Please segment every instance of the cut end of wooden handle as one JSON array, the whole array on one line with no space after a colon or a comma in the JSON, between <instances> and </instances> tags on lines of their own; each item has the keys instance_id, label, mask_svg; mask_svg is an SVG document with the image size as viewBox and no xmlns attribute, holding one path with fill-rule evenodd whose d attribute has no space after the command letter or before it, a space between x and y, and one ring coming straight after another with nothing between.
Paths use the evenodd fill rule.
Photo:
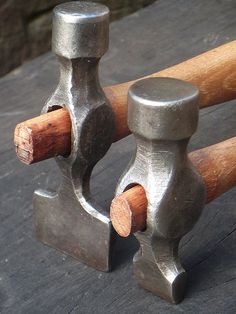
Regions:
<instances>
[{"instance_id":1,"label":"cut end of wooden handle","mask_svg":"<svg viewBox=\"0 0 236 314\"><path fill-rule=\"evenodd\" d=\"M113 227L119 235L123 237L127 237L131 234L140 231L145 230L146 226L147 205L147 201L145 191L141 186L137 185L114 198L111 205L110 214L111 219Z\"/></svg>"},{"instance_id":2,"label":"cut end of wooden handle","mask_svg":"<svg viewBox=\"0 0 236 314\"><path fill-rule=\"evenodd\" d=\"M113 199L111 206L110 216L111 218L112 224L114 228L119 235L123 237L127 237L131 233L132 225L132 212L130 209L129 203L122 197L117 196L117 197Z\"/></svg>"},{"instance_id":3,"label":"cut end of wooden handle","mask_svg":"<svg viewBox=\"0 0 236 314\"><path fill-rule=\"evenodd\" d=\"M14 136L14 141L16 149L16 153L20 161L28 165L37 162L60 155L63 156L69 156L71 149L71 122L69 114L65 108L61 108L26 121L21 123L16 126Z\"/></svg>"},{"instance_id":4,"label":"cut end of wooden handle","mask_svg":"<svg viewBox=\"0 0 236 314\"><path fill-rule=\"evenodd\" d=\"M32 130L22 123L21 123L16 126L14 134L14 141L16 152L17 155L20 161L28 165L33 163L34 162L33 153L33 142L32 138L31 133Z\"/></svg>"}]
</instances>

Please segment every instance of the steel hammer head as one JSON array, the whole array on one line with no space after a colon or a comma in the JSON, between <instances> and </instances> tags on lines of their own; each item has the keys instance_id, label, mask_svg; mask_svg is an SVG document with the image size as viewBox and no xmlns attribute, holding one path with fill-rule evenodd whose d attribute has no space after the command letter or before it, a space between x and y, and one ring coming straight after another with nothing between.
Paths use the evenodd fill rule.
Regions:
<instances>
[{"instance_id":1,"label":"steel hammer head","mask_svg":"<svg viewBox=\"0 0 236 314\"><path fill-rule=\"evenodd\" d=\"M147 139L152 140L179 140L190 137L196 130L198 121L198 107L196 104L198 96L198 89L191 84L180 80L169 78L151 78L147 79L141 80L131 86L128 93L128 124L132 133L142 136Z\"/></svg>"},{"instance_id":2,"label":"steel hammer head","mask_svg":"<svg viewBox=\"0 0 236 314\"><path fill-rule=\"evenodd\" d=\"M198 89L191 84L171 78L152 78L139 81L130 87L128 101L128 124L136 139L137 147L136 153L128 168L121 178L117 188L117 195L131 187L138 184L142 186L146 193L148 203L147 212L147 229L143 232L139 232L135 234L140 243L140 249L134 258L134 271L140 285L158 295L174 303L180 302L183 297L185 288L186 276L178 258L178 245L181 238L192 228L200 214L205 200L205 189L201 178L187 157L187 145L190 137L196 129L198 120Z\"/></svg>"},{"instance_id":3,"label":"steel hammer head","mask_svg":"<svg viewBox=\"0 0 236 314\"><path fill-rule=\"evenodd\" d=\"M53 20L52 43L52 50L58 55L69 59L80 58L91 58L93 57L98 58L102 57L108 48L109 40L109 9L104 5L96 3L79 1L69 2L56 6L53 11Z\"/></svg>"},{"instance_id":4,"label":"steel hammer head","mask_svg":"<svg viewBox=\"0 0 236 314\"><path fill-rule=\"evenodd\" d=\"M41 241L62 251L99 270L108 271L110 267L110 260L112 245L113 231L108 213L98 206L92 199L89 188L90 176L94 166L105 154L112 143L114 130L114 119L113 112L107 100L99 83L98 72L99 58L106 52L108 45L108 10L104 5L88 2L71 2L60 5L55 8L53 16L53 50L58 56L61 74L59 83L55 91L43 108L44 113L59 106L66 107L70 115L72 126L71 154L66 158L58 156L56 160L63 175L61 184L57 192L53 193L41 190L35 191L33 215L37 236Z\"/></svg>"}]
</instances>

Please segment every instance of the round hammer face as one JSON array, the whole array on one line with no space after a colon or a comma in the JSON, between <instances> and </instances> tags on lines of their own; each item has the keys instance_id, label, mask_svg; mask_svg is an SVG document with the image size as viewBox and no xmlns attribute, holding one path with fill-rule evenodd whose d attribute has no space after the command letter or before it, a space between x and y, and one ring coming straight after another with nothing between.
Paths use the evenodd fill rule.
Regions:
<instances>
[{"instance_id":1,"label":"round hammer face","mask_svg":"<svg viewBox=\"0 0 236 314\"><path fill-rule=\"evenodd\" d=\"M198 120L198 99L199 93L197 88L191 84L180 80L169 78L149 78L138 81L130 87L128 94L128 124L131 131L136 134L151 140L181 140L189 137L196 131Z\"/></svg>"},{"instance_id":2,"label":"round hammer face","mask_svg":"<svg viewBox=\"0 0 236 314\"><path fill-rule=\"evenodd\" d=\"M56 54L70 59L83 57L86 58L101 58L108 49L109 39L109 9L105 6L100 4L89 2L74 2L69 2L56 6L53 11L53 20L52 43L52 49Z\"/></svg>"}]
</instances>

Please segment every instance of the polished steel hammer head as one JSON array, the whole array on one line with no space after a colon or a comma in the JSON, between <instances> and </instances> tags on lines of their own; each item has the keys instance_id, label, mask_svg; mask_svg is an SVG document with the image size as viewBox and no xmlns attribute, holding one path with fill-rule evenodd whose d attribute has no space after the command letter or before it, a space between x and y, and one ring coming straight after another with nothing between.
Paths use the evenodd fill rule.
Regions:
<instances>
[{"instance_id":1,"label":"polished steel hammer head","mask_svg":"<svg viewBox=\"0 0 236 314\"><path fill-rule=\"evenodd\" d=\"M79 58L92 58L96 57L99 58L103 56L108 49L109 39L109 10L106 6L89 2L84 2L81 1L77 2L71 2L58 5L53 11L52 51L56 54L70 59Z\"/></svg>"},{"instance_id":2,"label":"polished steel hammer head","mask_svg":"<svg viewBox=\"0 0 236 314\"><path fill-rule=\"evenodd\" d=\"M189 138L196 131L198 120L198 105L197 107L198 90L192 85L186 82L180 80L167 78L151 78L149 79L140 80L129 89L128 98L128 124L130 129L133 133L145 138L148 140L165 140L176 141Z\"/></svg>"},{"instance_id":3,"label":"polished steel hammer head","mask_svg":"<svg viewBox=\"0 0 236 314\"><path fill-rule=\"evenodd\" d=\"M180 302L183 297L186 279L186 274L178 259L178 247L180 239L191 229L197 220L204 205L205 197L205 189L201 178L194 168L187 156L187 146L189 139L196 129L198 121L198 89L190 84L179 80L168 78L149 78L151 79L140 80L131 87L128 94L128 124L136 139L137 147L136 153L128 168L121 178L117 188L117 195L121 193L134 185L139 184L145 189L148 202L147 215L147 229L143 232L139 232L135 234L140 243L140 249L134 258L134 271L140 285L158 295L174 303Z\"/></svg>"},{"instance_id":4,"label":"polished steel hammer head","mask_svg":"<svg viewBox=\"0 0 236 314\"><path fill-rule=\"evenodd\" d=\"M66 158L57 156L56 160L63 175L60 189L55 193L40 190L35 192L34 203L34 221L38 238L43 242L60 250L99 270L108 271L110 268L111 244L113 237L113 233L108 213L101 208L92 201L89 189L90 176L94 166L104 155L112 144L114 129L114 118L112 110L99 83L98 72L98 64L101 57L106 51L108 47L109 11L107 7L99 4L88 2L69 2L57 6L53 12L53 34L52 47L58 58L60 65L60 80L57 88L42 110L43 113L62 107L66 107L71 117L72 127L72 141L71 154Z\"/></svg>"}]
</instances>

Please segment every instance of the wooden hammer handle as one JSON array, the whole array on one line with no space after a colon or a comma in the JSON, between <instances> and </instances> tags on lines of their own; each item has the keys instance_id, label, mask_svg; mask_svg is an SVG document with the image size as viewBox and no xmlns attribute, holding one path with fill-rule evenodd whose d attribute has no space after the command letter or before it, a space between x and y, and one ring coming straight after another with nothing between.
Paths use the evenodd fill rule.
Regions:
<instances>
[{"instance_id":1,"label":"wooden hammer handle","mask_svg":"<svg viewBox=\"0 0 236 314\"><path fill-rule=\"evenodd\" d=\"M195 84L200 89L200 100L199 107L201 108L227 101L236 98L236 41L231 42L204 53L191 59L146 77L171 77L181 79ZM64 109L60 109L55 112L40 116L17 125L15 132L14 143L15 141L17 155L22 162L29 164L60 155L66 156L70 153L71 137L71 124L69 120L69 113ZM130 133L127 123L127 93L129 88L135 81L128 82L104 88L105 93L112 106L115 115L116 129L114 141L118 140L126 136Z\"/></svg>"},{"instance_id":2,"label":"wooden hammer handle","mask_svg":"<svg viewBox=\"0 0 236 314\"><path fill-rule=\"evenodd\" d=\"M206 189L207 198L206 199L206 203L207 203L213 200L236 185L236 137L235 137L225 141L202 149L197 150L189 154L190 159L203 178ZM114 198L111 205L110 214L113 226L119 235L126 237L132 233L146 229L147 204L147 200L145 192L142 186L138 185Z\"/></svg>"},{"instance_id":3,"label":"wooden hammer handle","mask_svg":"<svg viewBox=\"0 0 236 314\"><path fill-rule=\"evenodd\" d=\"M20 160L21 161L26 164L30 164L44 160L58 155L65 156L70 155L71 145L71 122L69 114L67 110L63 108L39 116L21 123L16 126L14 134L14 141L17 155Z\"/></svg>"},{"instance_id":4,"label":"wooden hammer handle","mask_svg":"<svg viewBox=\"0 0 236 314\"><path fill-rule=\"evenodd\" d=\"M236 98L236 41L233 41L192 58L179 64L150 75L145 77L170 77L179 79L190 82L198 87L200 91L200 100L199 107L202 108L228 101ZM129 88L136 80L104 88L107 97L112 105L116 120L116 141L130 134L127 124L127 94Z\"/></svg>"}]
</instances>

